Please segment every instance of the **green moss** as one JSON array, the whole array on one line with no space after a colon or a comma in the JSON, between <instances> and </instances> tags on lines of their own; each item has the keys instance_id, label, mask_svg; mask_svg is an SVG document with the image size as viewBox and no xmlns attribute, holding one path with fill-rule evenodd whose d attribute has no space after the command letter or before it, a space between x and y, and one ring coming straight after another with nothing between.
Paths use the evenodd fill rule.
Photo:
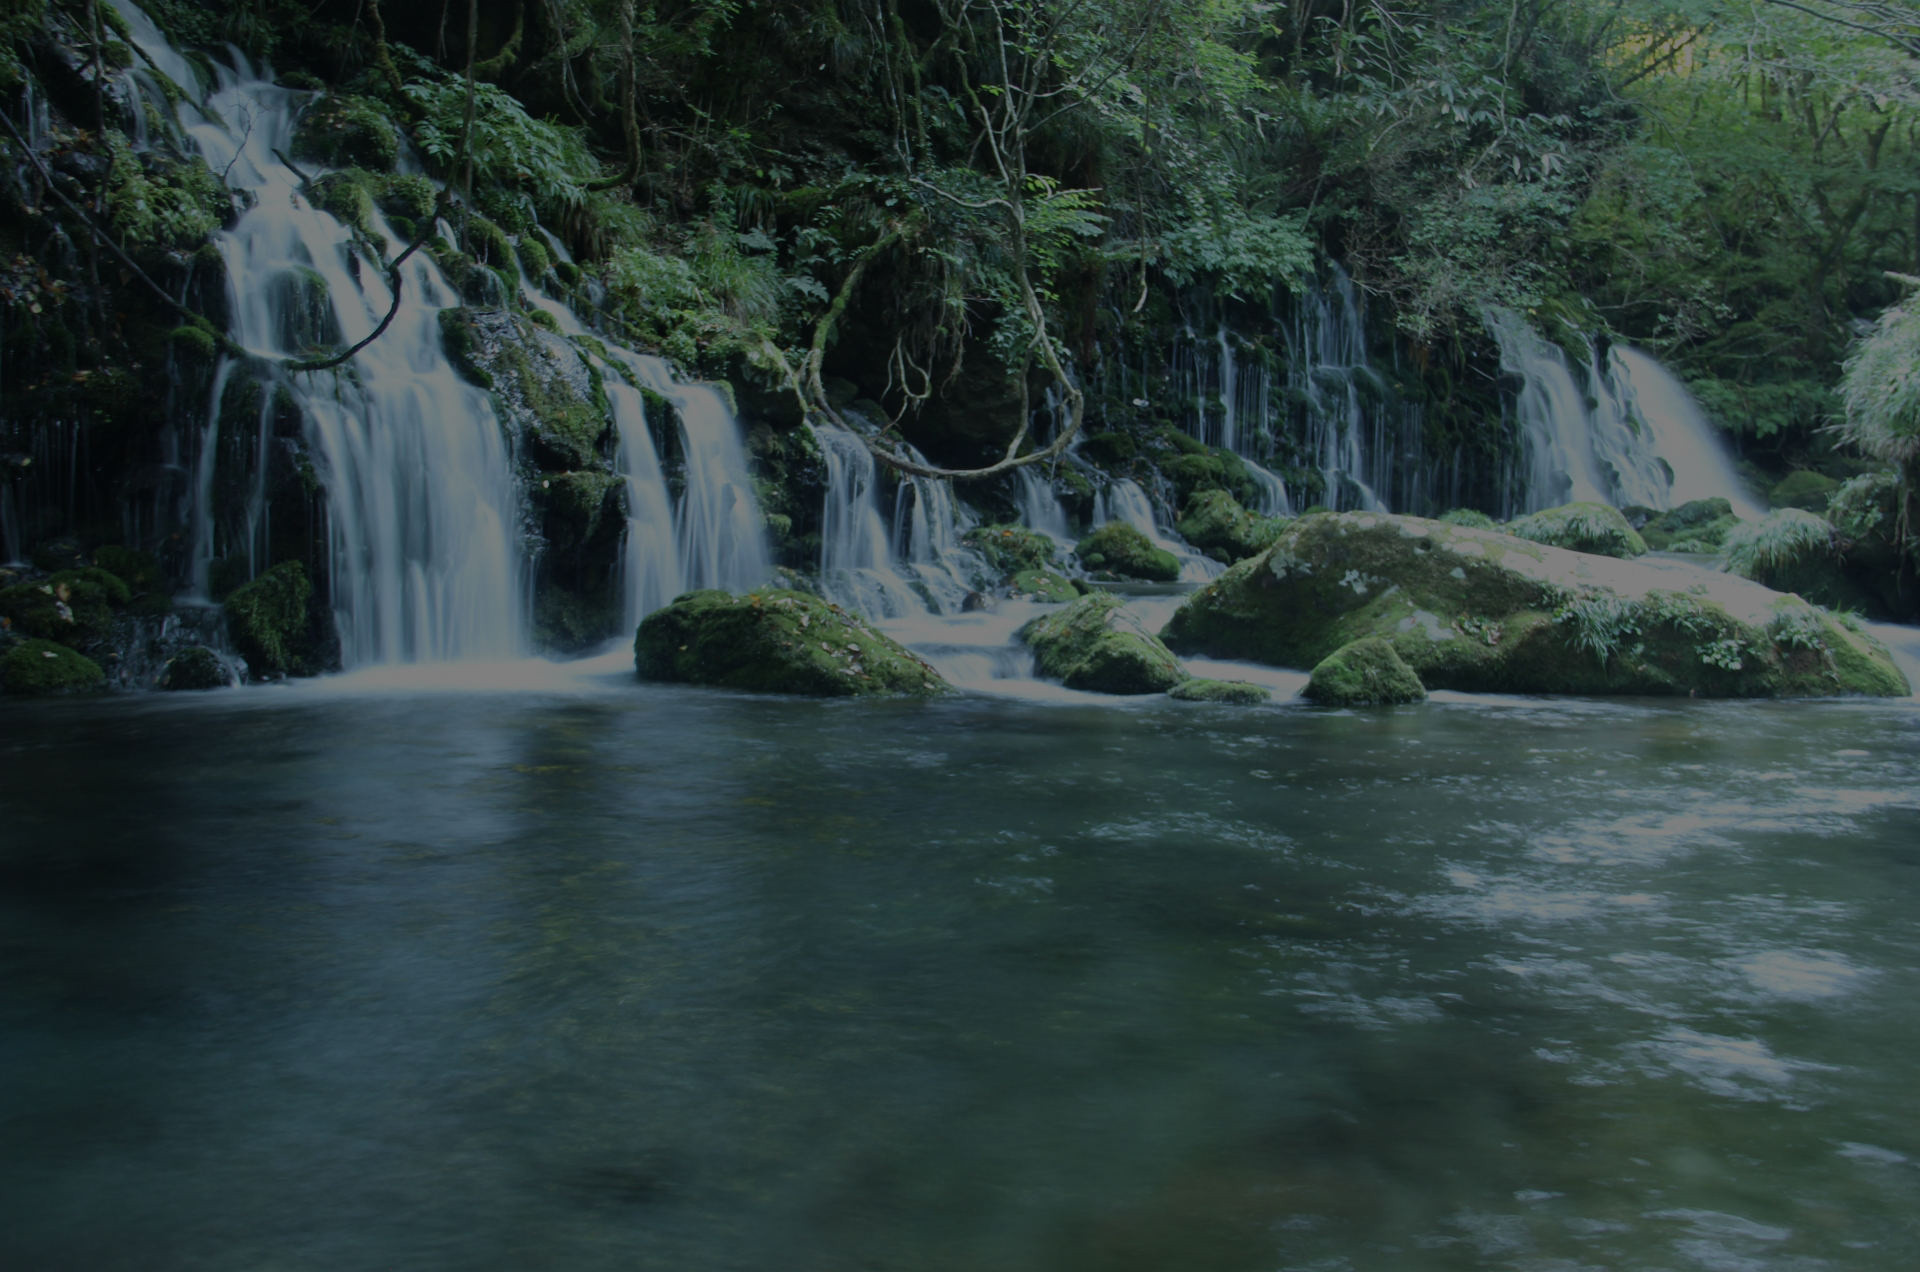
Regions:
<instances>
[{"instance_id":1,"label":"green moss","mask_svg":"<svg viewBox=\"0 0 1920 1272\"><path fill-rule=\"evenodd\" d=\"M517 247L518 258L528 277L536 281L544 277L552 265L552 260L544 245L530 235L522 238Z\"/></svg>"},{"instance_id":2,"label":"green moss","mask_svg":"<svg viewBox=\"0 0 1920 1272\"><path fill-rule=\"evenodd\" d=\"M288 561L276 566L237 589L226 599L225 608L228 630L234 646L255 674L274 672L305 674L312 670L302 650L308 642L308 607L313 590L300 561Z\"/></svg>"},{"instance_id":3,"label":"green moss","mask_svg":"<svg viewBox=\"0 0 1920 1272\"><path fill-rule=\"evenodd\" d=\"M1571 550L1621 558L1631 558L1646 554L1647 545L1618 509L1600 503L1574 503L1517 518L1506 527L1507 532L1521 538Z\"/></svg>"},{"instance_id":4,"label":"green moss","mask_svg":"<svg viewBox=\"0 0 1920 1272\"><path fill-rule=\"evenodd\" d=\"M1818 512L1826 508L1832 495L1840 488L1841 483L1828 476L1808 470L1792 472L1769 491L1769 502L1774 509L1793 508Z\"/></svg>"},{"instance_id":5,"label":"green moss","mask_svg":"<svg viewBox=\"0 0 1920 1272\"><path fill-rule=\"evenodd\" d=\"M151 554L117 545L96 548L95 559L97 564L123 581L130 595L130 607L145 614L163 614L171 610L173 604L165 589L166 581L155 558Z\"/></svg>"},{"instance_id":6,"label":"green moss","mask_svg":"<svg viewBox=\"0 0 1920 1272\"><path fill-rule=\"evenodd\" d=\"M1262 686L1240 681L1228 681L1194 678L1177 685L1168 692L1168 696L1176 700L1203 702L1230 705L1266 705L1272 702L1272 692Z\"/></svg>"},{"instance_id":7,"label":"green moss","mask_svg":"<svg viewBox=\"0 0 1920 1272\"><path fill-rule=\"evenodd\" d=\"M931 667L857 617L824 600L793 590L770 589L737 596L714 590L687 593L640 623L635 642L636 666L641 679L718 686L742 690L816 696L941 695L953 690Z\"/></svg>"},{"instance_id":8,"label":"green moss","mask_svg":"<svg viewBox=\"0 0 1920 1272\"><path fill-rule=\"evenodd\" d=\"M494 386L493 376L478 362L478 346L469 310L459 307L438 310L437 318L444 349L450 361L463 378L483 389L491 390Z\"/></svg>"},{"instance_id":9,"label":"green moss","mask_svg":"<svg viewBox=\"0 0 1920 1272\"><path fill-rule=\"evenodd\" d=\"M1656 515L1640 528L1641 535L1651 549L1659 551L1692 552L1716 552L1723 547L1727 533L1739 524L1727 499L1716 497L1689 502L1667 512Z\"/></svg>"},{"instance_id":10,"label":"green moss","mask_svg":"<svg viewBox=\"0 0 1920 1272\"><path fill-rule=\"evenodd\" d=\"M1027 571L1046 569L1054 564L1055 550L1053 541L1046 536L1017 525L1002 524L975 527L963 535L963 543L977 552L998 575L1006 577Z\"/></svg>"},{"instance_id":11,"label":"green moss","mask_svg":"<svg viewBox=\"0 0 1920 1272\"><path fill-rule=\"evenodd\" d=\"M391 175L380 180L375 188L375 202L382 213L389 217L402 217L417 224L434 214L437 204L437 194L432 182L426 177L414 174Z\"/></svg>"},{"instance_id":12,"label":"green moss","mask_svg":"<svg viewBox=\"0 0 1920 1272\"><path fill-rule=\"evenodd\" d=\"M127 605L132 596L124 581L97 566L58 572L44 579L0 590L0 616L7 619L12 629L28 636L82 648L105 639L112 629L114 607Z\"/></svg>"},{"instance_id":13,"label":"green moss","mask_svg":"<svg viewBox=\"0 0 1920 1272\"><path fill-rule=\"evenodd\" d=\"M1428 694L1418 675L1402 660L1390 642L1379 638L1363 638L1341 647L1314 667L1309 681L1302 693L1309 701L1322 705L1343 707L1423 702Z\"/></svg>"},{"instance_id":14,"label":"green moss","mask_svg":"<svg viewBox=\"0 0 1920 1272\"><path fill-rule=\"evenodd\" d=\"M218 350L218 342L211 332L196 326L179 326L168 332L168 339L177 355L211 362Z\"/></svg>"},{"instance_id":15,"label":"green moss","mask_svg":"<svg viewBox=\"0 0 1920 1272\"><path fill-rule=\"evenodd\" d=\"M101 687L105 680L104 672L94 661L63 645L43 639L30 639L17 645L0 657L0 689L14 695L46 695L89 691Z\"/></svg>"},{"instance_id":16,"label":"green moss","mask_svg":"<svg viewBox=\"0 0 1920 1272\"><path fill-rule=\"evenodd\" d=\"M1035 651L1037 669L1044 676L1062 681L1069 689L1123 695L1163 693L1190 678L1176 658L1116 596L1098 591L1075 601L1058 612L1037 618L1020 629L1019 638Z\"/></svg>"},{"instance_id":17,"label":"green moss","mask_svg":"<svg viewBox=\"0 0 1920 1272\"><path fill-rule=\"evenodd\" d=\"M1115 521L1102 526L1080 541L1075 550L1082 563L1089 569L1125 577L1153 581L1171 582L1179 578L1181 568L1178 559L1168 552L1155 546L1142 532L1128 523Z\"/></svg>"},{"instance_id":18,"label":"green moss","mask_svg":"<svg viewBox=\"0 0 1920 1272\"><path fill-rule=\"evenodd\" d=\"M1461 508L1451 510L1443 514L1439 519L1445 523L1483 529L1493 529L1497 524L1492 517L1475 509Z\"/></svg>"},{"instance_id":19,"label":"green moss","mask_svg":"<svg viewBox=\"0 0 1920 1272\"><path fill-rule=\"evenodd\" d=\"M373 234L375 205L373 194L374 181L368 172L355 168L318 176L308 187L313 204L364 236Z\"/></svg>"},{"instance_id":20,"label":"green moss","mask_svg":"<svg viewBox=\"0 0 1920 1272\"><path fill-rule=\"evenodd\" d=\"M334 168L358 167L376 173L391 173L399 157L399 135L376 104L364 98L330 93L311 104L298 121L293 142L292 157Z\"/></svg>"},{"instance_id":21,"label":"green moss","mask_svg":"<svg viewBox=\"0 0 1920 1272\"><path fill-rule=\"evenodd\" d=\"M1190 498L1178 526L1179 533L1192 545L1217 558L1231 563L1257 554L1273 542L1287 523L1285 519L1261 517L1247 510L1230 494L1222 490L1200 491Z\"/></svg>"},{"instance_id":22,"label":"green moss","mask_svg":"<svg viewBox=\"0 0 1920 1272\"><path fill-rule=\"evenodd\" d=\"M192 646L179 652L167 661L159 681L159 688L169 691L196 691L226 688L232 683L227 669L213 650L204 646Z\"/></svg>"},{"instance_id":23,"label":"green moss","mask_svg":"<svg viewBox=\"0 0 1920 1272\"><path fill-rule=\"evenodd\" d=\"M1013 597L1041 602L1062 603L1073 601L1082 594L1071 580L1057 573L1036 569L1017 572L1009 581Z\"/></svg>"}]
</instances>

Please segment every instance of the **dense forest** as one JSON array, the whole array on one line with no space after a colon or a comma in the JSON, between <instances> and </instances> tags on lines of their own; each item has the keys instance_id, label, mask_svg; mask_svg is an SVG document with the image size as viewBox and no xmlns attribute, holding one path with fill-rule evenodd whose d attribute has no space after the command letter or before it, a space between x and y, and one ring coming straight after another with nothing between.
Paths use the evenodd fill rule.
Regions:
<instances>
[{"instance_id":1,"label":"dense forest","mask_svg":"<svg viewBox=\"0 0 1920 1272\"><path fill-rule=\"evenodd\" d=\"M1354 296L1377 393L1409 406L1404 462L1453 472L1414 512L1499 507L1512 426L1489 314L1517 313L1579 360L1617 340L1657 353L1736 444L1748 482L1817 512L1844 483L1835 534L1880 545L1875 569L1911 572L1906 493L1915 479L1918 321L1898 307L1920 264L1920 16L1899 4L1843 0L1541 0L1420 4L1222 0L722 0L496 0L383 7L379 0L150 0L144 10L206 73L237 54L309 97L289 161L321 170L308 195L369 234L373 213L438 261L471 307L515 309L522 274L566 300L606 335L727 385L750 431L761 501L780 561L803 568L817 552L816 467L799 421L859 416L875 455L901 472L971 476L961 491L998 520L1012 516L1007 470L1077 452L1111 471L1151 463L1183 499L1210 488L1247 493L1235 459L1182 431L1181 348L1214 344L1281 377L1290 317L1336 284ZM143 65L121 12L101 0L8 0L0 88L8 102L0 442L16 540L133 543L171 572L160 421L201 412L230 319L210 234L245 210L224 179L126 86L125 71ZM1303 505L1353 506L1281 427L1263 458ZM594 519L548 509L543 570L590 572ZM312 507L286 497L271 559L315 557ZM546 624L555 645L604 633L579 581ZM534 463L569 479L607 445L587 432ZM316 328L307 373L341 364L339 342ZM272 413L270 379L219 409ZM1091 497L1055 465L1063 502ZM314 483L295 454L282 484Z\"/></svg>"}]
</instances>

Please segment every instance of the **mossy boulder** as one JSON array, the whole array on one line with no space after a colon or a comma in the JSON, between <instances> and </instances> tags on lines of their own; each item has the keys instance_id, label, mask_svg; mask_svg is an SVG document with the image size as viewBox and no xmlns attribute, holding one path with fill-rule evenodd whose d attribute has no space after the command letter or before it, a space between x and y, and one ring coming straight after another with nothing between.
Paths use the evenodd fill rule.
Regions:
<instances>
[{"instance_id":1,"label":"mossy boulder","mask_svg":"<svg viewBox=\"0 0 1920 1272\"><path fill-rule=\"evenodd\" d=\"M1508 534L1535 542L1579 552L1627 559L1644 555L1649 547L1618 509L1599 503L1583 502L1565 505L1517 518L1505 527Z\"/></svg>"},{"instance_id":2,"label":"mossy boulder","mask_svg":"<svg viewBox=\"0 0 1920 1272\"><path fill-rule=\"evenodd\" d=\"M0 616L7 619L12 629L29 637L54 641L70 647L85 648L107 638L112 628L115 608L125 607L131 600L130 588L115 575L97 567L63 570L43 579L0 590Z\"/></svg>"},{"instance_id":3,"label":"mossy boulder","mask_svg":"<svg viewBox=\"0 0 1920 1272\"><path fill-rule=\"evenodd\" d=\"M1008 577L1025 571L1040 570L1052 566L1055 559L1054 541L1042 534L1011 523L973 527L962 536L962 542L977 552L999 576Z\"/></svg>"},{"instance_id":4,"label":"mossy boulder","mask_svg":"<svg viewBox=\"0 0 1920 1272\"><path fill-rule=\"evenodd\" d=\"M296 126L292 149L293 158L335 168L356 167L379 173L391 172L399 158L398 132L377 105L363 98L342 94L328 94L314 101L302 114Z\"/></svg>"},{"instance_id":5,"label":"mossy boulder","mask_svg":"<svg viewBox=\"0 0 1920 1272\"><path fill-rule=\"evenodd\" d=\"M1074 551L1086 569L1139 580L1169 582L1177 580L1182 569L1179 560L1170 553L1158 547L1144 534L1131 524L1115 521L1102 526L1081 540Z\"/></svg>"},{"instance_id":6,"label":"mossy boulder","mask_svg":"<svg viewBox=\"0 0 1920 1272\"><path fill-rule=\"evenodd\" d=\"M1047 603L1064 603L1073 601L1081 595L1080 588L1071 580L1056 572L1036 569L1020 571L1009 580L1010 595L1014 598Z\"/></svg>"},{"instance_id":7,"label":"mossy boulder","mask_svg":"<svg viewBox=\"0 0 1920 1272\"><path fill-rule=\"evenodd\" d=\"M1194 678L1183 682L1167 692L1169 697L1178 700L1241 706L1270 704L1272 700L1272 692L1265 687L1247 682Z\"/></svg>"},{"instance_id":8,"label":"mossy boulder","mask_svg":"<svg viewBox=\"0 0 1920 1272\"><path fill-rule=\"evenodd\" d=\"M1688 502L1677 508L1652 516L1638 530L1650 550L1709 553L1722 550L1728 532L1740 523L1733 513L1730 500L1714 497Z\"/></svg>"},{"instance_id":9,"label":"mossy boulder","mask_svg":"<svg viewBox=\"0 0 1920 1272\"><path fill-rule=\"evenodd\" d=\"M951 686L930 666L856 616L820 598L795 590L769 589L738 595L712 590L689 592L644 619L635 637L637 675L646 680L718 686L747 691L831 697L898 695L930 697L952 692Z\"/></svg>"},{"instance_id":10,"label":"mossy boulder","mask_svg":"<svg viewBox=\"0 0 1920 1272\"><path fill-rule=\"evenodd\" d=\"M229 687L233 682L230 673L215 651L205 646L191 646L180 651L167 661L158 682L158 688L169 691L202 691Z\"/></svg>"},{"instance_id":11,"label":"mossy boulder","mask_svg":"<svg viewBox=\"0 0 1920 1272\"><path fill-rule=\"evenodd\" d=\"M1351 642L1332 653L1315 666L1301 695L1316 704L1342 707L1423 702L1428 694L1420 678L1400 657L1390 642L1374 636Z\"/></svg>"},{"instance_id":12,"label":"mossy boulder","mask_svg":"<svg viewBox=\"0 0 1920 1272\"><path fill-rule=\"evenodd\" d=\"M1100 591L1080 598L1059 611L1037 618L1020 629L1019 638L1034 650L1039 673L1077 690L1122 695L1164 693L1191 678L1179 661L1119 598Z\"/></svg>"},{"instance_id":13,"label":"mossy boulder","mask_svg":"<svg viewBox=\"0 0 1920 1272\"><path fill-rule=\"evenodd\" d=\"M1493 518L1484 512L1468 508L1457 508L1444 513L1439 519L1445 523L1483 529L1494 529L1497 524Z\"/></svg>"},{"instance_id":14,"label":"mossy boulder","mask_svg":"<svg viewBox=\"0 0 1920 1272\"><path fill-rule=\"evenodd\" d=\"M601 443L611 426L611 415L596 374L567 339L506 310L459 308L442 310L438 320L449 357L469 380L491 391L507 424L526 439L537 466L550 471L609 470L601 453Z\"/></svg>"},{"instance_id":15,"label":"mossy boulder","mask_svg":"<svg viewBox=\"0 0 1920 1272\"><path fill-rule=\"evenodd\" d=\"M1653 694L1747 697L1853 694L1903 696L1911 691L1884 648L1862 631L1802 601L1742 579L1676 562L1622 560L1570 551L1499 533L1413 517L1359 512L1306 516L1290 525L1271 549L1236 566L1187 600L1160 634L1171 650L1309 669L1355 640L1384 639L1429 689L1530 693Z\"/></svg>"},{"instance_id":16,"label":"mossy boulder","mask_svg":"<svg viewBox=\"0 0 1920 1272\"><path fill-rule=\"evenodd\" d=\"M1276 539L1286 523L1285 519L1264 517L1247 510L1230 494L1222 489L1196 492L1188 501L1177 528L1181 536L1196 548L1228 563L1244 559L1262 551Z\"/></svg>"},{"instance_id":17,"label":"mossy boulder","mask_svg":"<svg viewBox=\"0 0 1920 1272\"><path fill-rule=\"evenodd\" d=\"M99 664L60 643L41 639L30 639L16 645L0 657L0 690L14 695L43 695L91 691L100 688L106 678Z\"/></svg>"},{"instance_id":18,"label":"mossy boulder","mask_svg":"<svg viewBox=\"0 0 1920 1272\"><path fill-rule=\"evenodd\" d=\"M309 634L309 605L313 590L300 561L286 561L236 589L225 600L225 614L232 643L256 676L275 672L305 675L312 670L304 653Z\"/></svg>"},{"instance_id":19,"label":"mossy boulder","mask_svg":"<svg viewBox=\"0 0 1920 1272\"><path fill-rule=\"evenodd\" d=\"M1772 487L1769 493L1769 503L1774 509L1792 508L1816 512L1822 511L1827 507L1832 495L1840 489L1841 483L1823 474L1807 470L1800 470L1791 473Z\"/></svg>"}]
</instances>

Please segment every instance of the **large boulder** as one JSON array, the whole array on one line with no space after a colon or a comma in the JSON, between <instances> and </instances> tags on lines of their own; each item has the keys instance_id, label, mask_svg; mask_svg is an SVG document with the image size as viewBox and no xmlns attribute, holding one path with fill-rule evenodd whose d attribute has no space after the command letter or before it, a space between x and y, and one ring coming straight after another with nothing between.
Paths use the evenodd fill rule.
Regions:
<instances>
[{"instance_id":1,"label":"large boulder","mask_svg":"<svg viewBox=\"0 0 1920 1272\"><path fill-rule=\"evenodd\" d=\"M1533 693L1777 696L1852 694L1899 696L1912 692L1884 648L1855 626L1799 599L1734 576L1707 573L1684 563L1621 560L1569 551L1496 532L1373 512L1304 516L1264 553L1237 565L1187 601L1160 634L1179 653L1312 668L1351 641L1383 638L1429 689Z\"/></svg>"},{"instance_id":2,"label":"large boulder","mask_svg":"<svg viewBox=\"0 0 1920 1272\"><path fill-rule=\"evenodd\" d=\"M274 673L312 674L316 669L310 656L309 606L313 589L300 561L288 561L276 566L234 590L224 603L228 631L234 645L256 677Z\"/></svg>"},{"instance_id":3,"label":"large boulder","mask_svg":"<svg viewBox=\"0 0 1920 1272\"><path fill-rule=\"evenodd\" d=\"M933 668L853 614L815 596L793 590L769 589L741 595L712 590L688 592L641 621L635 639L636 669L641 679L718 686L742 690L828 697L893 695L938 696L953 689Z\"/></svg>"},{"instance_id":4,"label":"large boulder","mask_svg":"<svg viewBox=\"0 0 1920 1272\"><path fill-rule=\"evenodd\" d=\"M1506 526L1507 533L1524 539L1578 552L1624 558L1638 557L1648 552L1647 544L1618 509L1602 503L1579 502L1545 510L1518 518Z\"/></svg>"},{"instance_id":5,"label":"large boulder","mask_svg":"<svg viewBox=\"0 0 1920 1272\"><path fill-rule=\"evenodd\" d=\"M1414 703L1426 700L1427 693L1418 675L1400 658L1391 643L1375 636L1350 642L1325 658L1314 668L1301 696L1321 705L1348 706Z\"/></svg>"},{"instance_id":6,"label":"large boulder","mask_svg":"<svg viewBox=\"0 0 1920 1272\"><path fill-rule=\"evenodd\" d=\"M962 537L962 542L977 552L998 575L1006 577L1028 571L1048 569L1054 565L1055 545L1047 536L1015 524L996 524L971 528Z\"/></svg>"},{"instance_id":7,"label":"large boulder","mask_svg":"<svg viewBox=\"0 0 1920 1272\"><path fill-rule=\"evenodd\" d=\"M1156 546L1145 534L1127 522L1113 521L1102 526L1078 542L1075 552L1086 569L1134 579L1162 582L1177 581L1181 572L1181 562L1172 554Z\"/></svg>"},{"instance_id":8,"label":"large boulder","mask_svg":"<svg viewBox=\"0 0 1920 1272\"><path fill-rule=\"evenodd\" d=\"M30 639L17 644L0 657L0 691L16 695L45 695L91 691L102 687L105 678L102 669L90 659L61 644L41 639Z\"/></svg>"},{"instance_id":9,"label":"large boulder","mask_svg":"<svg viewBox=\"0 0 1920 1272\"><path fill-rule=\"evenodd\" d=\"M1037 618L1020 629L1019 637L1034 650L1039 673L1077 690L1122 695L1165 693L1190 678L1178 660L1115 595L1096 591L1053 613Z\"/></svg>"},{"instance_id":10,"label":"large boulder","mask_svg":"<svg viewBox=\"0 0 1920 1272\"><path fill-rule=\"evenodd\" d=\"M1217 559L1232 563L1257 554L1272 543L1286 524L1285 519L1260 516L1246 509L1228 491L1208 490L1195 493L1188 501L1177 527L1181 536L1195 547Z\"/></svg>"},{"instance_id":11,"label":"large boulder","mask_svg":"<svg viewBox=\"0 0 1920 1272\"><path fill-rule=\"evenodd\" d=\"M1177 685L1166 695L1174 700L1238 706L1266 705L1272 702L1272 692L1265 687L1247 682L1192 678Z\"/></svg>"}]
</instances>

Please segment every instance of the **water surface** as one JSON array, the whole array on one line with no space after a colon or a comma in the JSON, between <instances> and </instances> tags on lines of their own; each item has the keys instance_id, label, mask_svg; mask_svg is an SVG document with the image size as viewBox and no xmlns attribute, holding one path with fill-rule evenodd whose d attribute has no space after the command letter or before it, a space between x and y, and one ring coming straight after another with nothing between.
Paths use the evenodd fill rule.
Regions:
<instances>
[{"instance_id":1,"label":"water surface","mask_svg":"<svg viewBox=\"0 0 1920 1272\"><path fill-rule=\"evenodd\" d=\"M510 691L374 677L209 695L0 705L0 1264L27 1269L844 1269L1267 1272L1277 1269L1906 1269L1920 1212L1920 714L1913 703L1722 703L1448 698L1416 708L1348 712L1089 699L827 704L635 684L625 674L523 664Z\"/></svg>"}]
</instances>

